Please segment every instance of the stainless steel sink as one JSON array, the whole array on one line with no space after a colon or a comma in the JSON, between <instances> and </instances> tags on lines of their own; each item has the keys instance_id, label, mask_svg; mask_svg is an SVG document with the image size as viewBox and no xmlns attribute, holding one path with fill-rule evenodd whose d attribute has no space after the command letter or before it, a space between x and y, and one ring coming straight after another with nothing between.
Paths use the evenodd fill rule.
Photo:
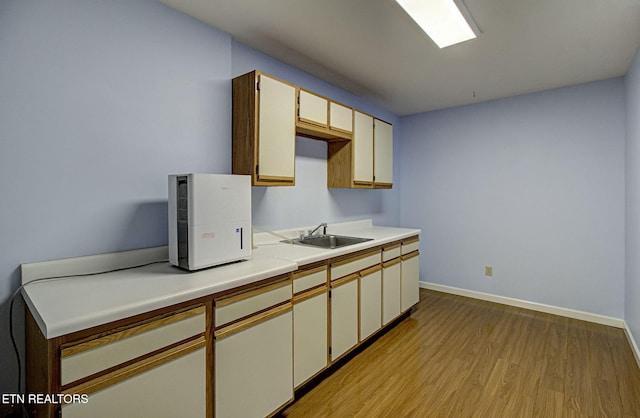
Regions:
<instances>
[{"instance_id":1,"label":"stainless steel sink","mask_svg":"<svg viewBox=\"0 0 640 418\"><path fill-rule=\"evenodd\" d=\"M347 236L333 235L316 235L314 236L308 236L301 238L284 241L282 241L294 244L311 246L328 249L332 249L346 246L360 243L372 240L371 238L364 238Z\"/></svg>"}]
</instances>

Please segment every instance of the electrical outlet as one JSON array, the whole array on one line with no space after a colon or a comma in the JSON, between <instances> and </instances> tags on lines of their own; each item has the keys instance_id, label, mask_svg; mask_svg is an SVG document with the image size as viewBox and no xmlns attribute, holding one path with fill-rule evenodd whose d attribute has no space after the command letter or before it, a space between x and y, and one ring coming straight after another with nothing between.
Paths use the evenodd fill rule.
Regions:
<instances>
[{"instance_id":1,"label":"electrical outlet","mask_svg":"<svg viewBox=\"0 0 640 418\"><path fill-rule=\"evenodd\" d=\"M493 267L491 266L485 266L485 276L490 277L494 276L493 275Z\"/></svg>"}]
</instances>

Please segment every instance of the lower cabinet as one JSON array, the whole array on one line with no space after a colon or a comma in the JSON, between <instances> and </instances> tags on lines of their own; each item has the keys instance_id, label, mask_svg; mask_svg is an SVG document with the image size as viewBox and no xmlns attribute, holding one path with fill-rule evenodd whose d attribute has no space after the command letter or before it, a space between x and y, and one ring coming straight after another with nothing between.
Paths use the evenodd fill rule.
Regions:
<instances>
[{"instance_id":1,"label":"lower cabinet","mask_svg":"<svg viewBox=\"0 0 640 418\"><path fill-rule=\"evenodd\" d=\"M186 416L206 418L207 414L207 364L205 331L206 327L206 310L204 305L149 321L142 321L110 332L102 333L60 346L60 380L62 391L69 399L76 397L76 401L61 405L61 416L65 418L102 417L139 417L143 416L164 417Z\"/></svg>"},{"instance_id":2,"label":"lower cabinet","mask_svg":"<svg viewBox=\"0 0 640 418\"><path fill-rule=\"evenodd\" d=\"M254 324L231 335L217 335L214 348L215 366L215 414L216 418L235 417L266 417L293 400L293 361L292 311L290 307L281 313L264 321L259 320Z\"/></svg>"},{"instance_id":3,"label":"lower cabinet","mask_svg":"<svg viewBox=\"0 0 640 418\"><path fill-rule=\"evenodd\" d=\"M381 320L382 316L382 270L380 265L376 266L361 272L359 291L360 291L360 302L359 306L360 312L360 327L359 340L363 341L372 335L381 328L382 324Z\"/></svg>"},{"instance_id":4,"label":"lower cabinet","mask_svg":"<svg viewBox=\"0 0 640 418\"><path fill-rule=\"evenodd\" d=\"M406 311L419 302L419 251L414 251L402 256L401 271L401 308L402 312Z\"/></svg>"},{"instance_id":5,"label":"lower cabinet","mask_svg":"<svg viewBox=\"0 0 640 418\"><path fill-rule=\"evenodd\" d=\"M294 303L294 319L293 323L294 343L294 387L298 387L313 377L327 366L328 332L328 317L327 312L328 294L325 288L318 294Z\"/></svg>"},{"instance_id":6,"label":"lower cabinet","mask_svg":"<svg viewBox=\"0 0 640 418\"><path fill-rule=\"evenodd\" d=\"M359 340L358 323L358 283L359 275L356 273L331 283L331 361L335 360L357 345Z\"/></svg>"},{"instance_id":7,"label":"lower cabinet","mask_svg":"<svg viewBox=\"0 0 640 418\"><path fill-rule=\"evenodd\" d=\"M109 385L103 389L89 395L86 403L72 403L62 406L62 418L68 418L157 417L165 417L170 418L182 416L206 418L206 352L204 339L202 339L201 346L194 351L184 348L187 353L168 353L177 357L156 366L152 364L139 364L141 369L150 368L117 383Z\"/></svg>"},{"instance_id":8,"label":"lower cabinet","mask_svg":"<svg viewBox=\"0 0 640 418\"><path fill-rule=\"evenodd\" d=\"M327 367L328 363L328 308L327 265L322 265L318 267L300 270L293 273L293 333L294 337L293 344L293 354L294 388L297 388L315 376Z\"/></svg>"},{"instance_id":9,"label":"lower cabinet","mask_svg":"<svg viewBox=\"0 0 640 418\"><path fill-rule=\"evenodd\" d=\"M292 286L290 277L286 275L270 284L214 299L214 388L215 418L262 417L271 415L293 399L293 343Z\"/></svg>"},{"instance_id":10,"label":"lower cabinet","mask_svg":"<svg viewBox=\"0 0 640 418\"><path fill-rule=\"evenodd\" d=\"M386 325L401 314L401 258L397 257L383 264L382 277L382 324Z\"/></svg>"},{"instance_id":11,"label":"lower cabinet","mask_svg":"<svg viewBox=\"0 0 640 418\"><path fill-rule=\"evenodd\" d=\"M54 404L29 405L34 417L131 417L250 418L272 416L293 400L295 390L318 375L333 362L339 359L419 302L419 242L416 236L380 247L313 263L294 272L282 274L252 285L241 287L120 321L50 339L45 338L30 311L26 315L27 392L81 397L76 401L64 405Z\"/></svg>"}]
</instances>

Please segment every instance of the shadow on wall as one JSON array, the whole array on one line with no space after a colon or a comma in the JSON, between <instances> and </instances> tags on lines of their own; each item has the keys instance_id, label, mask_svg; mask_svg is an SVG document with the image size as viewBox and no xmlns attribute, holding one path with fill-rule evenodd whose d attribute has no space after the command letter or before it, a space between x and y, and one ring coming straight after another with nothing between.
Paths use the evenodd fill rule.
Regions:
<instances>
[{"instance_id":1,"label":"shadow on wall","mask_svg":"<svg viewBox=\"0 0 640 418\"><path fill-rule=\"evenodd\" d=\"M329 189L329 194L331 201L332 213L337 216L357 218L364 216L368 217L374 214L382 214L384 207L382 194L386 190L356 189Z\"/></svg>"},{"instance_id":2,"label":"shadow on wall","mask_svg":"<svg viewBox=\"0 0 640 418\"><path fill-rule=\"evenodd\" d=\"M168 204L166 200L159 201L141 202L132 204L129 217L124 217L121 224L122 230L121 234L117 235L117 241L107 246L112 251L119 251L168 245ZM18 387L18 379L17 360L15 356L10 331L10 309L11 297L9 297L0 303L0 352L6 354L0 373L2 380L0 384L3 392L12 393L17 393ZM24 344L25 338L24 323L25 305L21 296L18 296L13 306L13 326L16 343L20 352L22 364L22 375L21 384L24 388L25 381L24 372L25 350ZM21 281L20 269L18 265L9 276L9 283L11 283L11 295L19 288ZM69 254L71 258L81 254Z\"/></svg>"},{"instance_id":3,"label":"shadow on wall","mask_svg":"<svg viewBox=\"0 0 640 418\"><path fill-rule=\"evenodd\" d=\"M127 222L123 222L123 229L120 242L118 246L118 250L124 250L162 246L168 245L168 200L157 201L141 202L134 205Z\"/></svg>"}]
</instances>

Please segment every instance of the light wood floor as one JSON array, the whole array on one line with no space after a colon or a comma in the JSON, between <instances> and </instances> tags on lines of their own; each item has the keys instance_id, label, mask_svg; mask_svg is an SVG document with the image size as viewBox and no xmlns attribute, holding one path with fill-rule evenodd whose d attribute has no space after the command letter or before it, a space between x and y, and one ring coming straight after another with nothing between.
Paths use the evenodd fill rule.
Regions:
<instances>
[{"instance_id":1,"label":"light wood floor","mask_svg":"<svg viewBox=\"0 0 640 418\"><path fill-rule=\"evenodd\" d=\"M421 289L421 300L413 314L350 360L281 413L283 417L566 417L640 417L640 372L623 330L547 314Z\"/></svg>"}]
</instances>

